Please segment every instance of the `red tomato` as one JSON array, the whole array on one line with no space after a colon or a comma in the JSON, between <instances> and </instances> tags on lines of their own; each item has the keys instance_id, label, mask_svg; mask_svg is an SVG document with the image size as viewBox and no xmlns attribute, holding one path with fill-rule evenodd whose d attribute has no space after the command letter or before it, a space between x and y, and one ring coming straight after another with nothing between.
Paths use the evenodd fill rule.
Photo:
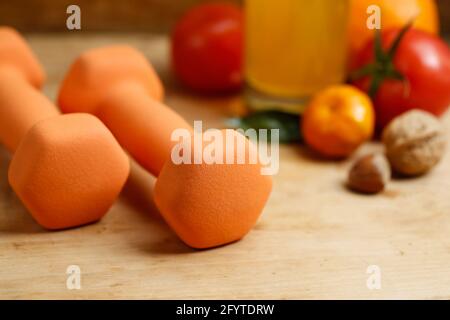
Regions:
<instances>
[{"instance_id":1,"label":"red tomato","mask_svg":"<svg viewBox=\"0 0 450 320\"><path fill-rule=\"evenodd\" d=\"M187 12L176 25L172 35L172 63L173 69L181 82L193 89L205 92L217 92L232 91L240 88L242 81L243 39L243 16L242 11L238 6L224 3L212 3L197 6Z\"/></svg>"},{"instance_id":2,"label":"red tomato","mask_svg":"<svg viewBox=\"0 0 450 320\"><path fill-rule=\"evenodd\" d=\"M446 111L450 103L450 50L446 43L434 35L415 29L410 29L405 33L391 59L378 71L381 75L387 68L397 73L398 77L403 77L403 79L396 79L390 76L381 77L380 85L373 96L377 119L377 126L380 130L395 117L411 109L422 109L439 116ZM356 62L359 69L370 64L374 63L374 42L372 39L360 53ZM400 31L397 29L384 32L381 37L382 46L385 52L392 46ZM370 92L370 86L374 78L373 74L354 81L355 85L364 90Z\"/></svg>"}]
</instances>

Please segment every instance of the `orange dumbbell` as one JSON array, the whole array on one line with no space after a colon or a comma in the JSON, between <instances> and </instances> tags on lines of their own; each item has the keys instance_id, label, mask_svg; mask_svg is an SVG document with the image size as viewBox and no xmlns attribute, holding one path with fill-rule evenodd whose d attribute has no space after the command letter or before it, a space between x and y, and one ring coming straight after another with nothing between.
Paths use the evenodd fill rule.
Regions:
<instances>
[{"instance_id":1,"label":"orange dumbbell","mask_svg":"<svg viewBox=\"0 0 450 320\"><path fill-rule=\"evenodd\" d=\"M232 129L221 130L222 137L227 137L223 146L223 155L232 154L234 159L231 164L209 164L203 161L197 165L193 160L196 151L191 142L191 159L190 164L176 164L170 160L166 162L156 182L154 190L154 198L157 206L167 222L176 232L181 239L194 248L208 248L223 245L241 239L254 226L264 207L272 188L272 182L270 177L261 175L261 163L250 163L236 164L237 152L232 146L245 145L245 159L257 152L256 146L243 135Z\"/></svg>"},{"instance_id":2,"label":"orange dumbbell","mask_svg":"<svg viewBox=\"0 0 450 320\"><path fill-rule=\"evenodd\" d=\"M64 113L81 112L91 113L99 117L113 133L121 145L125 147L140 164L154 175L158 175L168 156L173 145L170 141L170 136L173 128L191 128L180 116L160 102L164 96L163 87L156 73L141 53L128 46L113 46L91 50L82 54L74 63L66 76L60 89L58 100L59 106Z\"/></svg>"},{"instance_id":3,"label":"orange dumbbell","mask_svg":"<svg viewBox=\"0 0 450 320\"><path fill-rule=\"evenodd\" d=\"M57 109L38 89L42 86L45 76L40 65L22 37L13 29L6 27L0 27L0 142L14 153L9 169L8 175L11 186L38 223L48 229L62 229L78 226L99 220L108 210L124 185L129 172L129 160L111 133L97 118L87 114L60 115Z\"/></svg>"},{"instance_id":4,"label":"orange dumbbell","mask_svg":"<svg viewBox=\"0 0 450 320\"><path fill-rule=\"evenodd\" d=\"M155 71L142 54L133 48L126 46L112 46L87 51L78 58L71 67L61 87L58 100L62 112L89 112L99 117L113 133L124 148L128 150L142 166L158 177L154 192L155 202L164 218L185 243L196 248L209 248L235 241L243 237L253 226L260 214L270 193L272 184L270 177L260 175L260 164L184 164L176 165L169 159L175 142L171 141L172 132L176 129L185 129L192 133L192 129L182 117L160 102L163 97L163 87ZM234 131L234 139L244 141L247 152L256 147L243 136Z\"/></svg>"}]
</instances>

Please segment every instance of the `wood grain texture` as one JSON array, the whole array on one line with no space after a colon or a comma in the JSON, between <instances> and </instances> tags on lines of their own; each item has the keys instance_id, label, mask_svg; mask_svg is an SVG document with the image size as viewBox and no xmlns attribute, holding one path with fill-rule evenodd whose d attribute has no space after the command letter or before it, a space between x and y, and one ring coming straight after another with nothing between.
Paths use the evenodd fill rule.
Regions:
<instances>
[{"instance_id":1,"label":"wood grain texture","mask_svg":"<svg viewBox=\"0 0 450 320\"><path fill-rule=\"evenodd\" d=\"M154 179L134 164L132 174L119 200L101 222L81 228L57 232L45 232L33 221L7 184L7 169L9 157L3 148L0 153L0 298L68 299L95 298L241 298L322 299L341 298L405 298L450 299L450 174L449 155L430 175L418 179L393 181L382 195L372 197L353 194L345 189L344 182L349 162L323 162L300 146L284 146L281 150L281 165L279 174L274 179L274 190L261 218L252 232L243 240L228 246L206 251L195 251L182 244L160 218L151 198ZM28 39L49 72L49 81L44 91L53 99L59 82L72 59L84 49L109 43L128 42L141 49L155 64L168 88L167 102L191 121L195 119L205 120L209 126L222 126L224 119L239 109L240 97L220 98L202 98L190 95L173 82L168 71L166 38L131 34L124 36L76 35L71 37L34 35ZM79 265L82 272L82 290L66 290L66 268L71 264ZM382 290L369 291L366 286L368 265L378 265L382 272ZM371 144L358 153L380 147ZM443 121L450 126L450 116Z\"/></svg>"},{"instance_id":2,"label":"wood grain texture","mask_svg":"<svg viewBox=\"0 0 450 320\"><path fill-rule=\"evenodd\" d=\"M12 1L0 1L0 24L12 25L22 31L34 32L51 31L67 31L66 24L67 15L66 10L69 5L75 4L79 6L81 10L83 31L137 31L168 32L177 19L189 8L200 3L210 2L215 0L102 0L17 0ZM221 0L239 4L241 0Z\"/></svg>"},{"instance_id":3,"label":"wood grain texture","mask_svg":"<svg viewBox=\"0 0 450 320\"><path fill-rule=\"evenodd\" d=\"M82 27L84 31L133 31L168 32L183 12L192 6L204 2L218 1L216 0L90 0L15 0L13 1L0 1L0 24L12 25L22 31L33 32L51 31L56 32L66 31L66 8L73 3L79 5L82 11ZM441 29L444 34L450 34L450 2L446 0L437 0L441 21ZM220 0L235 3L243 3L245 0Z\"/></svg>"}]
</instances>

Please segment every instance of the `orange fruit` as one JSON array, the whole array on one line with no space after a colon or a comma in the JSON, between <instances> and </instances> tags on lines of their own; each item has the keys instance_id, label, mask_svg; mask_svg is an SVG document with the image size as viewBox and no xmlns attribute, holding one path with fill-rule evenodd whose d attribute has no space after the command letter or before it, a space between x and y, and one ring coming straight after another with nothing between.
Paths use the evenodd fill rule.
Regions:
<instances>
[{"instance_id":1,"label":"orange fruit","mask_svg":"<svg viewBox=\"0 0 450 320\"><path fill-rule=\"evenodd\" d=\"M381 25L383 30L395 27L401 27L405 25L414 18L414 27L437 35L439 31L439 21L437 5L435 0L351 0L350 19L349 28L350 35L349 44L350 56L352 59L360 48L374 35L374 31L367 28L366 22L368 17L367 8L371 5L378 5L381 9Z\"/></svg>"},{"instance_id":2,"label":"orange fruit","mask_svg":"<svg viewBox=\"0 0 450 320\"><path fill-rule=\"evenodd\" d=\"M314 96L308 105L302 118L302 126L303 136L307 144L322 155L333 158L342 158L348 156L354 151L363 143L372 137L374 130L375 118L373 106L371 100L365 93L354 87L347 85L338 85L327 88Z\"/></svg>"}]
</instances>

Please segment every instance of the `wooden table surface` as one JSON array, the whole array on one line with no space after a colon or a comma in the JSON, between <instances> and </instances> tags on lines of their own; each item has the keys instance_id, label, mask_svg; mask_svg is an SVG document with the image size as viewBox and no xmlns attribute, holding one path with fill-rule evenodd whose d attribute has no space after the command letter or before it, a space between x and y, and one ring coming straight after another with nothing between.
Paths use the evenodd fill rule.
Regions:
<instances>
[{"instance_id":1,"label":"wooden table surface","mask_svg":"<svg viewBox=\"0 0 450 320\"><path fill-rule=\"evenodd\" d=\"M135 165L121 197L101 222L80 228L57 232L45 232L30 217L7 183L7 169L10 158L4 149L0 149L0 298L169 298L279 298L283 299L382 298L450 298L450 168L448 155L430 175L418 179L393 181L383 194L371 197L353 194L345 189L344 182L349 162L327 162L318 160L301 146L282 146L280 172L274 179L274 190L261 218L252 232L242 241L213 250L195 251L182 244L159 216L151 199L154 178ZM240 104L240 97L202 98L193 96L177 87L171 79L168 64L168 39L143 35L103 35L74 33L48 36L36 34L27 38L48 71L49 80L44 92L54 99L58 85L73 58L85 49L110 43L127 42L139 48L153 61L167 86L167 103L190 120L202 119L211 127L222 127L224 119L238 111ZM66 286L66 270L69 265L78 265L81 270L81 290L68 290ZM366 284L369 275L365 272L370 265L377 265L381 270L381 290L369 290ZM370 145L363 148L359 153L378 147ZM444 122L450 126L450 117L444 117Z\"/></svg>"}]
</instances>

